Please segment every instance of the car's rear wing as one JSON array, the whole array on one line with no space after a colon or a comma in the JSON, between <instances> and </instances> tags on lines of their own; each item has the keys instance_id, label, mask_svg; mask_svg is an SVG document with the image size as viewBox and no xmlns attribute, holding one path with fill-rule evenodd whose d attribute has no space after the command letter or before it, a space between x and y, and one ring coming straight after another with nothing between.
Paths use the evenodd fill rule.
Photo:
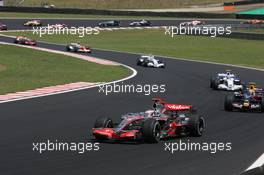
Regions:
<instances>
[{"instance_id":1,"label":"car's rear wing","mask_svg":"<svg viewBox=\"0 0 264 175\"><path fill-rule=\"evenodd\" d=\"M192 106L190 105L176 104L165 104L165 106L166 110L173 111L179 111L188 110L192 109Z\"/></svg>"}]
</instances>

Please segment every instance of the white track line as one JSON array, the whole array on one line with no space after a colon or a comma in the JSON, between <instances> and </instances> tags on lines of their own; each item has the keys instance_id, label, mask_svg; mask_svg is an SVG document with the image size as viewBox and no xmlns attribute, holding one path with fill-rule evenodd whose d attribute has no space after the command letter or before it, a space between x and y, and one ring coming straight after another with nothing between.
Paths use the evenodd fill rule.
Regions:
<instances>
[{"instance_id":1,"label":"white track line","mask_svg":"<svg viewBox=\"0 0 264 175\"><path fill-rule=\"evenodd\" d=\"M77 91L81 90L88 89L96 87L103 86L110 84L121 82L125 81L134 77L137 75L137 71L133 68L129 66L124 64L118 63L118 64L123 66L131 70L132 72L133 73L129 76L125 78L110 82L98 84L87 87L78 88L74 89L68 90L57 92L52 93L44 94L33 96L25 97L14 99L2 101L0 101L0 104L3 103L11 102L16 101L24 100L29 99L41 97L54 95ZM1 43L3 43L2 41ZM8 44L10 44L9 42ZM55 49L54 51L56 51Z\"/></svg>"},{"instance_id":2,"label":"white track line","mask_svg":"<svg viewBox=\"0 0 264 175\"><path fill-rule=\"evenodd\" d=\"M264 152L250 167L245 170L246 171L248 171L255 168L260 167L264 165Z\"/></svg>"}]
</instances>

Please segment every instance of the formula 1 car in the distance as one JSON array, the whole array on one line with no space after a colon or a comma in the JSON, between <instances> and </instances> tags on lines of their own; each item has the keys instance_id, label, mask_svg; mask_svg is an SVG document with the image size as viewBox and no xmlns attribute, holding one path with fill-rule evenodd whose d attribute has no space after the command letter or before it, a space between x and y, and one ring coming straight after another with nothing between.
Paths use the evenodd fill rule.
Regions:
<instances>
[{"instance_id":1,"label":"formula 1 car in the distance","mask_svg":"<svg viewBox=\"0 0 264 175\"><path fill-rule=\"evenodd\" d=\"M106 21L98 23L98 26L101 27L119 27L120 25L120 21L113 20L111 21Z\"/></svg>"},{"instance_id":2,"label":"formula 1 car in the distance","mask_svg":"<svg viewBox=\"0 0 264 175\"><path fill-rule=\"evenodd\" d=\"M73 52L78 52L87 53L91 53L91 49L89 47L81 45L78 43L70 43L70 44L66 46L66 51Z\"/></svg>"},{"instance_id":3,"label":"formula 1 car in the distance","mask_svg":"<svg viewBox=\"0 0 264 175\"><path fill-rule=\"evenodd\" d=\"M19 36L15 38L14 43L17 44L27 45L34 46L37 44L35 40L22 36Z\"/></svg>"},{"instance_id":4,"label":"formula 1 car in the distance","mask_svg":"<svg viewBox=\"0 0 264 175\"><path fill-rule=\"evenodd\" d=\"M142 55L139 59L138 57L137 64L139 66L149 67L160 68L165 68L166 66L165 62L161 60L156 58L152 55Z\"/></svg>"},{"instance_id":5,"label":"formula 1 car in the distance","mask_svg":"<svg viewBox=\"0 0 264 175\"><path fill-rule=\"evenodd\" d=\"M212 88L214 90L219 90L236 91L240 90L244 87L243 86L240 79L234 74L229 70L228 70L224 73L217 73L216 76L210 78L210 88Z\"/></svg>"},{"instance_id":6,"label":"formula 1 car in the distance","mask_svg":"<svg viewBox=\"0 0 264 175\"><path fill-rule=\"evenodd\" d=\"M7 30L7 25L6 25L2 23L0 23L0 31L5 30Z\"/></svg>"},{"instance_id":7,"label":"formula 1 car in the distance","mask_svg":"<svg viewBox=\"0 0 264 175\"><path fill-rule=\"evenodd\" d=\"M144 20L144 19L140 21L134 21L129 24L129 26L151 26L151 22L147 20Z\"/></svg>"},{"instance_id":8,"label":"formula 1 car in the distance","mask_svg":"<svg viewBox=\"0 0 264 175\"><path fill-rule=\"evenodd\" d=\"M184 22L180 23L180 26L194 26L203 25L206 23L204 21L194 20L195 21Z\"/></svg>"},{"instance_id":9,"label":"formula 1 car in the distance","mask_svg":"<svg viewBox=\"0 0 264 175\"><path fill-rule=\"evenodd\" d=\"M94 137L97 141L105 141L109 140L116 141L141 141L151 143L157 143L160 139L171 138L179 136L189 136L198 137L202 136L205 129L205 121L203 117L197 113L196 109L189 105L175 104L169 104L158 98L153 98L154 103L153 106L154 110L149 110L145 112L133 113L129 113L122 116L120 122L115 123L109 118L98 118L95 123L94 128L92 128L92 133Z\"/></svg>"},{"instance_id":10,"label":"formula 1 car in the distance","mask_svg":"<svg viewBox=\"0 0 264 175\"><path fill-rule=\"evenodd\" d=\"M63 24L57 23L59 24L48 25L47 28L50 29L59 29L57 30L63 29L69 27L65 24Z\"/></svg>"},{"instance_id":11,"label":"formula 1 car in the distance","mask_svg":"<svg viewBox=\"0 0 264 175\"><path fill-rule=\"evenodd\" d=\"M255 111L264 112L264 89L262 88L257 88L255 83L251 82L250 84L249 82L248 88L244 88L244 89L238 92L234 92L234 94L230 95L230 94L225 97L224 107L226 111L235 111L233 110L241 111Z\"/></svg>"},{"instance_id":12,"label":"formula 1 car in the distance","mask_svg":"<svg viewBox=\"0 0 264 175\"><path fill-rule=\"evenodd\" d=\"M257 24L264 24L264 20L252 19L253 20L248 20L240 23L244 24L254 24L252 25Z\"/></svg>"},{"instance_id":13,"label":"formula 1 car in the distance","mask_svg":"<svg viewBox=\"0 0 264 175\"><path fill-rule=\"evenodd\" d=\"M37 26L41 26L42 24L40 20L31 20L27 21L22 25L32 27Z\"/></svg>"}]
</instances>

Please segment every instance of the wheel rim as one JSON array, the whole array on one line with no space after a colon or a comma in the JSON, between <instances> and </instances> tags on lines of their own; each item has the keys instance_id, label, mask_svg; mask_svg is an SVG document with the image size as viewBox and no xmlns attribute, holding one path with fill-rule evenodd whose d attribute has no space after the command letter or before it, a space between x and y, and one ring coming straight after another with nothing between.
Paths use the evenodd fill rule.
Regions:
<instances>
[{"instance_id":1,"label":"wheel rim","mask_svg":"<svg viewBox=\"0 0 264 175\"><path fill-rule=\"evenodd\" d=\"M111 122L112 121L108 120L105 126L107 128L111 128Z\"/></svg>"},{"instance_id":2,"label":"wheel rim","mask_svg":"<svg viewBox=\"0 0 264 175\"><path fill-rule=\"evenodd\" d=\"M154 138L157 140L161 139L160 138L160 127L159 129L158 124L156 124L154 130Z\"/></svg>"},{"instance_id":3,"label":"wheel rim","mask_svg":"<svg viewBox=\"0 0 264 175\"><path fill-rule=\"evenodd\" d=\"M199 123L198 124L198 128L199 134L202 134L204 129L204 123L203 119L200 119Z\"/></svg>"}]
</instances>

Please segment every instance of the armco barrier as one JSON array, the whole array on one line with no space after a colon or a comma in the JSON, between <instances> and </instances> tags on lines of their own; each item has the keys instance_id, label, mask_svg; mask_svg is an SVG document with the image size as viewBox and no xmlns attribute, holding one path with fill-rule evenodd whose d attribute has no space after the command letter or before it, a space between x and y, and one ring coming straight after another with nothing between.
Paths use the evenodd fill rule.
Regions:
<instances>
[{"instance_id":1,"label":"armco barrier","mask_svg":"<svg viewBox=\"0 0 264 175\"><path fill-rule=\"evenodd\" d=\"M264 3L264 0L245 0L243 1L230 2L226 2L225 1L224 6L228 6L235 5L233 6L244 5L255 4L260 3Z\"/></svg>"},{"instance_id":2,"label":"armco barrier","mask_svg":"<svg viewBox=\"0 0 264 175\"><path fill-rule=\"evenodd\" d=\"M129 11L109 10L89 9L81 9L61 8L52 8L32 7L13 7L3 6L5 7L0 7L0 12L23 12L44 13L54 13L75 14L86 14L101 15L105 15L126 16L150 16L171 17L175 17L194 18L235 18L235 14L208 13L200 12L160 12L140 11Z\"/></svg>"},{"instance_id":3,"label":"armco barrier","mask_svg":"<svg viewBox=\"0 0 264 175\"><path fill-rule=\"evenodd\" d=\"M263 19L264 21L264 15L258 15L244 14L236 14L236 18L239 19Z\"/></svg>"}]
</instances>

